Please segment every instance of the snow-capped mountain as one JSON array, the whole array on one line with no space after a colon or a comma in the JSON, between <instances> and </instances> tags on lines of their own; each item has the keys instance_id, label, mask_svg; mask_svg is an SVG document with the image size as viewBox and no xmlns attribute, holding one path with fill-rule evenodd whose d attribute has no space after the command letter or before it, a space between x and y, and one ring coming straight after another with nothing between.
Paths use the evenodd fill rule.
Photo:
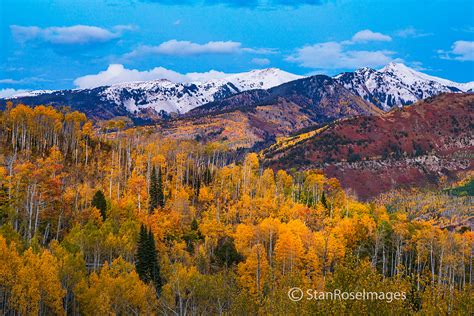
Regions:
<instances>
[{"instance_id":1,"label":"snow-capped mountain","mask_svg":"<svg viewBox=\"0 0 474 316\"><path fill-rule=\"evenodd\" d=\"M118 84L107 87L101 94L102 97L117 104L123 104L131 113L137 113L142 109L151 108L157 112L164 111L168 113L185 113L194 108L203 104L224 98L239 92L254 89L267 89L279 85L283 83L301 78L300 76L289 73L276 68L270 68L261 70L255 70L248 72L229 75L219 79L214 79L204 82L175 83L168 80L159 80Z\"/></svg>"},{"instance_id":2,"label":"snow-capped mountain","mask_svg":"<svg viewBox=\"0 0 474 316\"><path fill-rule=\"evenodd\" d=\"M345 87L373 104L386 111L395 106L401 106L410 104L425 98L434 96L444 92L468 92L474 88L474 82L464 83L458 83L419 72L400 63L390 63L378 71L370 68L363 68L353 72L348 72L335 76L335 79Z\"/></svg>"},{"instance_id":3,"label":"snow-capped mountain","mask_svg":"<svg viewBox=\"0 0 474 316\"><path fill-rule=\"evenodd\" d=\"M26 92L10 97L16 103L23 103L28 105L49 104L55 106L67 106L85 113L93 119L108 119L118 116L126 116L136 120L154 120L173 113L182 114L202 105L226 99L240 92L257 89L264 94L270 89L304 77L275 68L269 68L241 73L224 75L219 72L214 79L197 81L200 75L196 73L192 82L173 82L165 79L139 82L130 82L85 89L61 90L42 90ZM381 109L387 111L393 107L407 105L428 97L434 96L444 92L474 92L474 82L464 83L459 83L431 76L417 71L399 63L391 63L381 69L362 68L353 72L346 72L338 75L333 78L332 84L337 91L336 85L341 85L354 94L375 105ZM294 90L292 95L281 95L282 98L292 98L296 96ZM0 105L4 104L7 99L0 99Z\"/></svg>"},{"instance_id":4,"label":"snow-capped mountain","mask_svg":"<svg viewBox=\"0 0 474 316\"><path fill-rule=\"evenodd\" d=\"M54 92L57 90L32 90L34 91L29 91L17 93L11 97L9 98L18 98L29 97L33 97L44 94L49 94Z\"/></svg>"},{"instance_id":5,"label":"snow-capped mountain","mask_svg":"<svg viewBox=\"0 0 474 316\"><path fill-rule=\"evenodd\" d=\"M223 77L203 82L174 82L164 79L148 81L123 83L89 89L83 89L48 91L33 91L19 94L9 98L30 104L34 101L46 104L61 105L68 105L74 108L79 108L89 114L96 109L107 110L110 114L143 117L150 115L164 113L185 113L194 108L203 104L221 99L242 91L253 89L267 89L302 77L275 68L261 69L247 72L227 75ZM93 117L106 118L111 115L108 115L92 113ZM87 104L94 108L88 109Z\"/></svg>"}]
</instances>

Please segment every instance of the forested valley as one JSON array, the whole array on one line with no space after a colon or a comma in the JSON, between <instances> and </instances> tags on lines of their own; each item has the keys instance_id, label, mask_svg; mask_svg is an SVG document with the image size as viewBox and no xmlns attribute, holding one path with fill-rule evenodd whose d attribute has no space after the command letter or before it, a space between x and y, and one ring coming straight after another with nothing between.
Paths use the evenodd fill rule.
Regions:
<instances>
[{"instance_id":1,"label":"forested valley","mask_svg":"<svg viewBox=\"0 0 474 316\"><path fill-rule=\"evenodd\" d=\"M450 191L433 193L420 190L415 193L395 192L370 202L361 202L343 190L337 179L327 177L319 170L300 171L264 169L257 153L249 153L241 160L221 142L202 143L165 138L148 127L125 128L121 120L110 121L99 129L82 113L44 106L8 105L0 114L0 309L4 315L163 315L304 315L351 314L354 310L361 314L438 314L467 315L473 312L473 267L474 233L466 227L449 227L444 210L468 216L472 205L472 196L459 196ZM288 290L294 287L324 291L349 291L406 292L406 300L302 300L295 303L288 298Z\"/></svg>"}]
</instances>

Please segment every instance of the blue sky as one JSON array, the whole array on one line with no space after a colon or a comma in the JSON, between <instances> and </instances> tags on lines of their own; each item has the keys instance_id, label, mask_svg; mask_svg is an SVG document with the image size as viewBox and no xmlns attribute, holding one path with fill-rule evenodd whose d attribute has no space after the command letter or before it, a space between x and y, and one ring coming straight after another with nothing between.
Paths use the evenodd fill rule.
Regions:
<instances>
[{"instance_id":1,"label":"blue sky","mask_svg":"<svg viewBox=\"0 0 474 316\"><path fill-rule=\"evenodd\" d=\"M388 0L384 1L312 0L200 0L132 0L128 1L110 0L0 0L0 93L7 94L17 90L34 89L59 89L91 86L126 80L145 80L163 77L173 80L186 80L188 73L214 70L227 73L267 67L276 67L301 75L320 73L332 75L365 66L379 68L390 61L399 61L428 74L462 82L474 80L474 2L466 0L436 1Z\"/></svg>"}]
</instances>

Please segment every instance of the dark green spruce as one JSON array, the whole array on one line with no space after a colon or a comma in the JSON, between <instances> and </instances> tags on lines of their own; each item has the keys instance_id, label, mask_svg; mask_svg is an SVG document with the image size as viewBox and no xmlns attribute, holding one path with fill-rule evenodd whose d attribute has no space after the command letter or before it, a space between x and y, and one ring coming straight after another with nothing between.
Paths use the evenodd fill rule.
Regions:
<instances>
[{"instance_id":1,"label":"dark green spruce","mask_svg":"<svg viewBox=\"0 0 474 316\"><path fill-rule=\"evenodd\" d=\"M94 195L92 201L92 206L96 208L100 211L102 218L105 222L106 218L107 205L105 197L102 191L100 190L98 190Z\"/></svg>"},{"instance_id":2,"label":"dark green spruce","mask_svg":"<svg viewBox=\"0 0 474 316\"><path fill-rule=\"evenodd\" d=\"M146 256L147 248L147 243L148 237L147 232L143 224L142 224L140 228L137 245L137 249L135 257L135 264L137 273L142 281L148 282L147 269L147 254Z\"/></svg>"},{"instance_id":3,"label":"dark green spruce","mask_svg":"<svg viewBox=\"0 0 474 316\"><path fill-rule=\"evenodd\" d=\"M157 189L157 200L158 204L162 209L165 205L165 201L163 187L163 180L161 167L160 166L158 170Z\"/></svg>"},{"instance_id":4,"label":"dark green spruce","mask_svg":"<svg viewBox=\"0 0 474 316\"><path fill-rule=\"evenodd\" d=\"M158 206L158 191L156 169L154 165L152 168L150 179L149 192L149 213L152 213Z\"/></svg>"},{"instance_id":5,"label":"dark green spruce","mask_svg":"<svg viewBox=\"0 0 474 316\"><path fill-rule=\"evenodd\" d=\"M141 280L146 283L152 283L156 290L158 294L161 292L161 288L163 284L160 274L160 266L158 261L156 247L154 237L152 231L148 230L142 225L140 231L137 246L137 250L136 254L135 261L136 270Z\"/></svg>"},{"instance_id":6,"label":"dark green spruce","mask_svg":"<svg viewBox=\"0 0 474 316\"><path fill-rule=\"evenodd\" d=\"M325 209L329 209L326 197L325 192L323 192L321 198L321 203Z\"/></svg>"},{"instance_id":7,"label":"dark green spruce","mask_svg":"<svg viewBox=\"0 0 474 316\"><path fill-rule=\"evenodd\" d=\"M153 166L150 178L149 195L149 213L152 213L155 209L159 207L163 208L165 204L165 201L163 187L163 183L161 167L158 170L158 175L154 166Z\"/></svg>"}]
</instances>

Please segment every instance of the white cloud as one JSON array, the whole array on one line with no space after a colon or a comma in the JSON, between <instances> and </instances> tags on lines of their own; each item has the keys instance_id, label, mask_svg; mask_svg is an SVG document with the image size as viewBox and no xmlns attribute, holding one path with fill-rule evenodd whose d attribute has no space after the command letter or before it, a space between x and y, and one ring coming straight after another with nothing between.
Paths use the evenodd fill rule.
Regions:
<instances>
[{"instance_id":1,"label":"white cloud","mask_svg":"<svg viewBox=\"0 0 474 316\"><path fill-rule=\"evenodd\" d=\"M120 37L124 31L128 31L136 28L130 25L119 25L110 30L94 26L82 25L77 25L65 27L52 27L42 28L35 26L27 26L11 25L10 29L15 39L20 42L27 42L33 40L38 40L49 43L54 44L72 45L73 44L86 44L106 42Z\"/></svg>"},{"instance_id":2,"label":"white cloud","mask_svg":"<svg viewBox=\"0 0 474 316\"><path fill-rule=\"evenodd\" d=\"M389 36L378 32L374 32L368 29L364 30L362 30L353 35L352 40L351 38L352 42L357 43L363 43L373 41L390 41L393 39Z\"/></svg>"},{"instance_id":3,"label":"white cloud","mask_svg":"<svg viewBox=\"0 0 474 316\"><path fill-rule=\"evenodd\" d=\"M245 52L255 54L265 55L268 54L277 54L278 52L278 50L274 48L242 48L242 51Z\"/></svg>"},{"instance_id":4,"label":"white cloud","mask_svg":"<svg viewBox=\"0 0 474 316\"><path fill-rule=\"evenodd\" d=\"M161 55L182 56L186 56L210 54L232 54L246 52L244 53L261 54L274 54L276 50L268 48L252 48L242 47L241 42L229 41L212 41L202 44L196 43L189 41L179 41L174 39L162 43L156 46L143 45L138 47L130 52L124 55L125 58L133 58L148 55Z\"/></svg>"},{"instance_id":5,"label":"white cloud","mask_svg":"<svg viewBox=\"0 0 474 316\"><path fill-rule=\"evenodd\" d=\"M228 75L226 73L213 70L202 73L193 72L193 73L182 74L162 67L157 67L150 70L141 71L134 69L128 69L120 64L110 64L107 69L96 74L88 75L76 78L74 81L75 86L79 88L90 88L109 85L126 82L165 79L175 82L188 82L199 81L203 82L212 79L217 79L222 78Z\"/></svg>"},{"instance_id":6,"label":"white cloud","mask_svg":"<svg viewBox=\"0 0 474 316\"><path fill-rule=\"evenodd\" d=\"M474 41L468 41L460 40L455 42L454 42L452 46L450 51L439 50L440 58L444 59L464 61L474 61Z\"/></svg>"},{"instance_id":7,"label":"white cloud","mask_svg":"<svg viewBox=\"0 0 474 316\"><path fill-rule=\"evenodd\" d=\"M0 79L0 84L19 84L23 85L26 84L30 84L34 82L49 82L52 80L43 79L45 78L35 77L28 77L26 78L18 79L6 78Z\"/></svg>"},{"instance_id":8,"label":"white cloud","mask_svg":"<svg viewBox=\"0 0 474 316\"><path fill-rule=\"evenodd\" d=\"M174 39L169 41L164 42L157 46L151 46L145 45L141 46L124 56L127 57L135 57L152 54L161 55L187 56L191 55L214 54L227 54L236 53L241 50L241 43L232 41L213 41L203 44L194 43L189 41L179 41Z\"/></svg>"},{"instance_id":9,"label":"white cloud","mask_svg":"<svg viewBox=\"0 0 474 316\"><path fill-rule=\"evenodd\" d=\"M429 68L424 66L422 62L416 61L412 61L414 62L409 63L409 66L415 70L420 71L433 71L433 69Z\"/></svg>"},{"instance_id":10,"label":"white cloud","mask_svg":"<svg viewBox=\"0 0 474 316\"><path fill-rule=\"evenodd\" d=\"M417 38L429 36L434 34L430 33L425 33L416 29L415 28L411 26L404 29L400 30L396 32L396 35L403 38Z\"/></svg>"},{"instance_id":11,"label":"white cloud","mask_svg":"<svg viewBox=\"0 0 474 316\"><path fill-rule=\"evenodd\" d=\"M301 66L316 69L340 69L368 67L376 67L384 65L393 60L392 56L394 52L383 50L374 51L356 50L347 50L345 46L341 43L335 42L326 42L324 43L319 43L298 48L293 55L287 58L288 61L297 63Z\"/></svg>"},{"instance_id":12,"label":"white cloud","mask_svg":"<svg viewBox=\"0 0 474 316\"><path fill-rule=\"evenodd\" d=\"M110 64L107 69L96 74L79 77L74 80L74 84L79 88L89 88L125 82L153 80L158 79L166 79L172 81L182 81L186 78L177 72L161 67L157 67L147 71L141 71L134 69L128 69L120 64Z\"/></svg>"},{"instance_id":13,"label":"white cloud","mask_svg":"<svg viewBox=\"0 0 474 316\"><path fill-rule=\"evenodd\" d=\"M4 78L6 79L0 79L0 84L17 84L22 82L19 80L17 80L9 78Z\"/></svg>"},{"instance_id":14,"label":"white cloud","mask_svg":"<svg viewBox=\"0 0 474 316\"><path fill-rule=\"evenodd\" d=\"M229 75L229 74L219 71L213 70L209 70L211 71L200 73L195 72L191 73L188 73L184 75L185 79L181 81L183 82L190 81L194 81L203 82L208 81L212 79L220 79L225 77Z\"/></svg>"},{"instance_id":15,"label":"white cloud","mask_svg":"<svg viewBox=\"0 0 474 316\"><path fill-rule=\"evenodd\" d=\"M8 98L16 94L23 93L21 92L25 92L28 90L18 90L10 88L5 88L7 89L0 89L0 98Z\"/></svg>"},{"instance_id":16,"label":"white cloud","mask_svg":"<svg viewBox=\"0 0 474 316\"><path fill-rule=\"evenodd\" d=\"M366 29L355 33L350 40L346 40L338 42L324 42L311 45L306 45L295 50L292 55L288 56L286 60L291 62L298 63L300 66L315 69L319 71L339 69L351 69L365 67L378 67L386 64L395 59L391 56L396 53L388 50L376 50L372 51L353 48L354 46L373 41L383 41L385 42L393 40L390 36L386 35Z\"/></svg>"},{"instance_id":17,"label":"white cloud","mask_svg":"<svg viewBox=\"0 0 474 316\"><path fill-rule=\"evenodd\" d=\"M270 60L267 58L254 58L250 61L254 64L262 66L268 65L270 64Z\"/></svg>"}]
</instances>

